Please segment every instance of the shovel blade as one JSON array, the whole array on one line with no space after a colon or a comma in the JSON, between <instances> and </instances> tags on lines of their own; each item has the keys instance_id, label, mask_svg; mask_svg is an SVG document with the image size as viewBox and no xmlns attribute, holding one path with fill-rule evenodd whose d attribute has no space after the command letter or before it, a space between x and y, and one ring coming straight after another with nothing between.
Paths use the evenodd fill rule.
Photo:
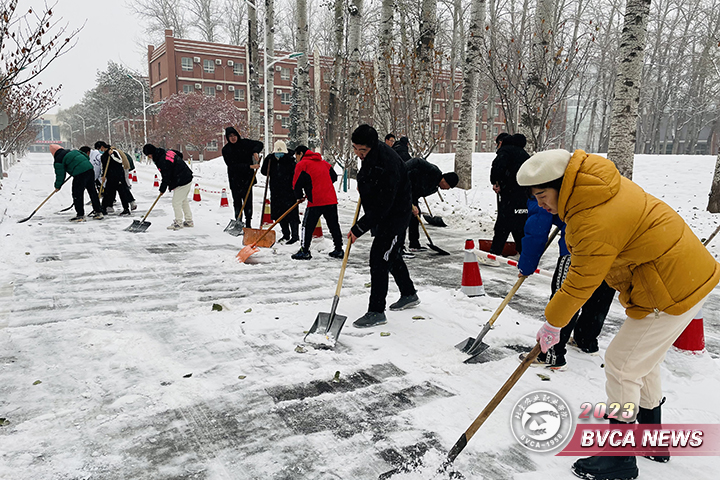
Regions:
<instances>
[{"instance_id":1,"label":"shovel blade","mask_svg":"<svg viewBox=\"0 0 720 480\"><path fill-rule=\"evenodd\" d=\"M223 231L235 236L239 236L243 235L243 231L244 223L239 220L231 220Z\"/></svg>"},{"instance_id":2,"label":"shovel blade","mask_svg":"<svg viewBox=\"0 0 720 480\"><path fill-rule=\"evenodd\" d=\"M240 263L245 263L248 258L259 251L259 249L249 244L239 251L236 257Z\"/></svg>"},{"instance_id":3,"label":"shovel blade","mask_svg":"<svg viewBox=\"0 0 720 480\"><path fill-rule=\"evenodd\" d=\"M244 228L243 233L244 237L243 242L244 245L250 245L255 244L259 247L268 248L272 247L275 243L275 232L273 231L268 232L263 238L261 238L266 232L266 230L260 229Z\"/></svg>"},{"instance_id":4,"label":"shovel blade","mask_svg":"<svg viewBox=\"0 0 720 480\"><path fill-rule=\"evenodd\" d=\"M440 248L433 244L428 244L428 247L439 254L445 256L450 255L450 253Z\"/></svg>"},{"instance_id":5,"label":"shovel blade","mask_svg":"<svg viewBox=\"0 0 720 480\"><path fill-rule=\"evenodd\" d=\"M126 231L137 233L145 232L151 224L151 222L146 221L134 220L131 225L124 229Z\"/></svg>"},{"instance_id":6,"label":"shovel blade","mask_svg":"<svg viewBox=\"0 0 720 480\"><path fill-rule=\"evenodd\" d=\"M325 348L332 349L335 345L341 330L347 318L346 316L337 314L333 315L325 312L319 312L313 324L305 337L306 342L317 348Z\"/></svg>"},{"instance_id":7,"label":"shovel blade","mask_svg":"<svg viewBox=\"0 0 720 480\"><path fill-rule=\"evenodd\" d=\"M467 339L455 345L455 347L465 353L467 353L473 344L476 338L472 337L468 337Z\"/></svg>"},{"instance_id":8,"label":"shovel blade","mask_svg":"<svg viewBox=\"0 0 720 480\"><path fill-rule=\"evenodd\" d=\"M443 221L442 217L436 216L432 216L425 214L423 216L426 222L427 223L434 226L439 227L447 227L446 223Z\"/></svg>"}]
</instances>

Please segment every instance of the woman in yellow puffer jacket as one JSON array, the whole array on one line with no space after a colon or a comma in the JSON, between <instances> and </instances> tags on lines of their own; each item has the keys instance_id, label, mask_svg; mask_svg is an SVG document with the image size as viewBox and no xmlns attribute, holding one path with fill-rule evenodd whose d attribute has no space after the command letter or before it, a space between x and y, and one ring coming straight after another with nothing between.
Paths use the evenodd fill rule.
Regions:
<instances>
[{"instance_id":1,"label":"woman in yellow puffer jacket","mask_svg":"<svg viewBox=\"0 0 720 480\"><path fill-rule=\"evenodd\" d=\"M545 312L546 322L536 336L543 352L558 342L560 330L604 280L619 293L619 300L626 309L627 318L607 349L605 362L607 403L620 403L624 422L661 423L660 406L663 400L660 379L660 366L668 349L694 317L720 279L720 266L678 214L668 205L648 194L630 180L621 176L614 164L603 157L578 150L573 154L565 150L550 150L535 154L523 164L517 175L519 185L528 187L540 206L566 223L566 242L572 256L571 266L565 281L547 305ZM638 473L635 457L598 456L577 460L572 471L581 478L635 478ZM669 456L652 456L655 461L667 461Z\"/></svg>"}]
</instances>

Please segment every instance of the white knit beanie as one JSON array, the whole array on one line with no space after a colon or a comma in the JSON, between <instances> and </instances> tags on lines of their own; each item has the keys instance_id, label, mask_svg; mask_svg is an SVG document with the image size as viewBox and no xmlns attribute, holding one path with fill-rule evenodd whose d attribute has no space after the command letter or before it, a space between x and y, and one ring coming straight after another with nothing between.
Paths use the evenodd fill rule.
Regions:
<instances>
[{"instance_id":1,"label":"white knit beanie","mask_svg":"<svg viewBox=\"0 0 720 480\"><path fill-rule=\"evenodd\" d=\"M274 153L288 153L287 147L284 141L280 140L277 140L274 144Z\"/></svg>"},{"instance_id":2,"label":"white knit beanie","mask_svg":"<svg viewBox=\"0 0 720 480\"><path fill-rule=\"evenodd\" d=\"M516 176L518 185L523 186L532 186L544 184L563 177L567 166L572 155L569 151L562 149L555 149L536 153L523 163Z\"/></svg>"}]
</instances>

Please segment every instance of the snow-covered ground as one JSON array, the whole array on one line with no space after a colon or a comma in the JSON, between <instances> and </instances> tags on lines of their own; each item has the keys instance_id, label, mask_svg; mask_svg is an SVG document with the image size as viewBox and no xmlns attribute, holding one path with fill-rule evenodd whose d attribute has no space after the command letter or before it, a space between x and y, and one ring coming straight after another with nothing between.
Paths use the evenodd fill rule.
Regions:
<instances>
[{"instance_id":1,"label":"snow-covered ground","mask_svg":"<svg viewBox=\"0 0 720 480\"><path fill-rule=\"evenodd\" d=\"M18 225L52 191L53 173L50 154L30 154L10 170L0 189L0 418L0 479L374 479L413 449L426 450L425 468L396 478L430 478L448 451L518 365L517 353L505 346L532 346L550 290L548 279L536 275L525 283L484 341L497 348L498 360L468 366L454 345L478 332L517 279L513 268L481 268L487 296L469 298L460 292L464 239L491 238L496 201L488 182L492 154L475 154L472 191L453 190L429 199L433 215L442 215L449 228L428 228L435 244L453 253L445 258L426 253L407 262L423 303L415 309L388 313L388 325L368 330L354 329L350 323L366 311L370 280L367 259L371 239L363 237L352 249L338 311L349 318L335 350L314 350L301 340L319 312L329 312L341 263L327 256L333 245L328 238L314 240L312 261L291 261L296 246L279 246L256 253L246 265L234 261L242 240L222 232L232 215L232 208L221 208L219 191L228 184L221 158L193 165L203 201L192 203L196 227L175 232L164 229L173 220L170 198L162 198L148 219L153 224L145 234L124 232L132 219L115 216L79 224L67 222L74 212L55 213L71 204L69 185L52 197L30 221ZM567 372L528 371L459 455L454 466L468 479L571 479L572 458L528 452L515 441L510 429L510 412L515 401L533 390L549 390L565 398L577 418L581 403L605 401L602 359L570 350ZM663 366L666 423L720 423L717 402L720 391L720 299L717 288L704 308L707 353L693 356L671 350ZM709 236L719 221L705 210L715 159L709 156L637 156L634 180L678 210L701 239ZM639 458L640 478L715 479L720 463L716 457L677 457L665 465ZM141 164L133 191L140 207L132 218L139 219L155 198L153 165ZM354 186L339 194L341 227L348 230L357 197ZM600 341L602 354L624 317L621 305L614 303ZM435 155L429 159L446 171L452 169L453 155ZM541 265L553 269L557 251L553 246ZM256 220L265 181L255 187ZM389 302L399 295L391 280ZM708 247L717 256L719 239Z\"/></svg>"}]
</instances>

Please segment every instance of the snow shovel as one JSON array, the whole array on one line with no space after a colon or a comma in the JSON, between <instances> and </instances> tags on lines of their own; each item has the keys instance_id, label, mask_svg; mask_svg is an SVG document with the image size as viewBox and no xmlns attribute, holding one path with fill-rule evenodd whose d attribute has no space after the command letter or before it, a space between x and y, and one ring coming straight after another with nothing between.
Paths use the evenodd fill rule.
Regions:
<instances>
[{"instance_id":1,"label":"snow shovel","mask_svg":"<svg viewBox=\"0 0 720 480\"><path fill-rule=\"evenodd\" d=\"M240 263L244 263L250 256L259 251L258 245L263 241L264 237L270 233L277 224L289 214L292 210L298 206L302 199L299 199L270 226L267 230L263 230L262 233L255 242L251 244L246 246L237 253L236 257ZM253 230L251 229L245 229L248 230Z\"/></svg>"},{"instance_id":2,"label":"snow shovel","mask_svg":"<svg viewBox=\"0 0 720 480\"><path fill-rule=\"evenodd\" d=\"M540 353L541 350L539 342L527 355L495 395L453 446L437 472L439 474L445 473L475 434L506 396ZM384 480L389 478L396 474L403 472L407 472L412 469L407 466L402 466L384 473L379 476L379 480Z\"/></svg>"},{"instance_id":3,"label":"snow shovel","mask_svg":"<svg viewBox=\"0 0 720 480\"><path fill-rule=\"evenodd\" d=\"M260 225L262 228L265 209L266 202L267 200L268 188L270 180L270 170L272 157L268 158L268 159L268 166L265 185L264 192L263 200L261 208L261 214Z\"/></svg>"},{"instance_id":4,"label":"snow shovel","mask_svg":"<svg viewBox=\"0 0 720 480\"><path fill-rule=\"evenodd\" d=\"M524 276L519 278L488 321L483 327L479 334L475 338L471 337L456 345L455 347L472 356L463 362L467 364L481 363L483 359L481 355L490 346L485 343L482 340L492 327L504 309L509 303L514 295L528 276ZM548 239L544 248L543 253L545 252L559 232L559 228L555 227Z\"/></svg>"},{"instance_id":5,"label":"snow shovel","mask_svg":"<svg viewBox=\"0 0 720 480\"><path fill-rule=\"evenodd\" d=\"M416 215L416 217L425 234L427 238L429 243L429 247L436 252L441 255L450 255L450 253L436 246L432 241L419 215Z\"/></svg>"},{"instance_id":6,"label":"snow shovel","mask_svg":"<svg viewBox=\"0 0 720 480\"><path fill-rule=\"evenodd\" d=\"M69 210L74 207L74 203L69 206L65 208L60 210L58 213L65 212Z\"/></svg>"},{"instance_id":7,"label":"snow shovel","mask_svg":"<svg viewBox=\"0 0 720 480\"><path fill-rule=\"evenodd\" d=\"M151 224L151 222L147 222L146 220L148 216L164 192L160 192L158 196L142 219L143 220L134 220L131 225L123 230L135 233L145 232Z\"/></svg>"},{"instance_id":8,"label":"snow shovel","mask_svg":"<svg viewBox=\"0 0 720 480\"><path fill-rule=\"evenodd\" d=\"M425 197L422 197L428 210L429 214L424 214L423 216L428 224L439 227L447 227L446 223L443 221L442 217L438 216L433 216L428 203Z\"/></svg>"},{"instance_id":9,"label":"snow shovel","mask_svg":"<svg viewBox=\"0 0 720 480\"><path fill-rule=\"evenodd\" d=\"M257 173L259 169L256 169L253 176L239 213L236 220L231 220L223 231L235 236L243 235L244 223L241 221L242 215L254 183Z\"/></svg>"},{"instance_id":10,"label":"snow shovel","mask_svg":"<svg viewBox=\"0 0 720 480\"><path fill-rule=\"evenodd\" d=\"M27 221L32 218L37 211L57 192L54 189L53 191L36 209L27 217L18 221L17 223L23 223ZM65 184L72 176L68 176L63 182L61 186Z\"/></svg>"},{"instance_id":11,"label":"snow shovel","mask_svg":"<svg viewBox=\"0 0 720 480\"><path fill-rule=\"evenodd\" d=\"M339 301L345 270L347 265L351 243L348 241L346 245L338 282L332 304L330 313L319 312L313 324L308 332L304 337L304 341L317 348L333 348L347 317L343 315L338 315L336 312ZM357 222L361 204L361 199L358 199L353 225Z\"/></svg>"}]
</instances>

